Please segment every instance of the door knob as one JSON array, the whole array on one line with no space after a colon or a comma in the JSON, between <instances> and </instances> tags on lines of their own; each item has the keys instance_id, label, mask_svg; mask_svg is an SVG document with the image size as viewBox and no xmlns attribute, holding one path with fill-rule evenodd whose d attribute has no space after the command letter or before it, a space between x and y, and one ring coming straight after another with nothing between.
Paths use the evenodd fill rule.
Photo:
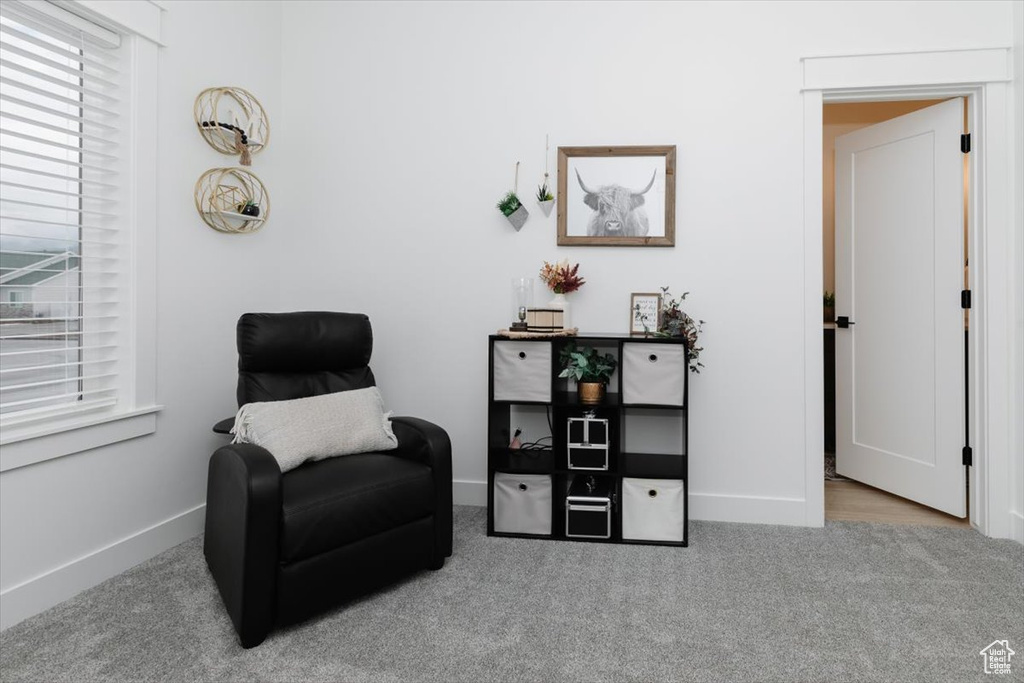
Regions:
<instances>
[{"instance_id":1,"label":"door knob","mask_svg":"<svg viewBox=\"0 0 1024 683\"><path fill-rule=\"evenodd\" d=\"M836 319L836 324L838 328L849 328L850 326L855 324L854 322L849 320L848 316L838 316Z\"/></svg>"}]
</instances>

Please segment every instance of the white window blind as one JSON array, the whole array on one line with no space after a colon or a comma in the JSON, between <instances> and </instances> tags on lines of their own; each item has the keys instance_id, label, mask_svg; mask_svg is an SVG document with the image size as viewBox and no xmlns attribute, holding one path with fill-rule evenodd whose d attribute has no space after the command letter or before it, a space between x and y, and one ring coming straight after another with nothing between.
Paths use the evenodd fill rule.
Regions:
<instances>
[{"instance_id":1,"label":"white window blind","mask_svg":"<svg viewBox=\"0 0 1024 683\"><path fill-rule=\"evenodd\" d=\"M123 105L120 83L120 54L115 35L102 29L91 30L86 22L48 3L5 1L0 12L0 424L14 424L115 407L122 396L124 329L125 276L129 268L120 160Z\"/></svg>"}]
</instances>

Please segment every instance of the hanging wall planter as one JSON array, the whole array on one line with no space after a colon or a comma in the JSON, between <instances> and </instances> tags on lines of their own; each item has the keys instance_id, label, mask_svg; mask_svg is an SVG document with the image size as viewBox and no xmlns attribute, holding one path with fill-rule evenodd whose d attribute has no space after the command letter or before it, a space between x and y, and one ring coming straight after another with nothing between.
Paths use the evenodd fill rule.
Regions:
<instances>
[{"instance_id":1,"label":"hanging wall planter","mask_svg":"<svg viewBox=\"0 0 1024 683\"><path fill-rule=\"evenodd\" d=\"M546 178L544 184L538 187L537 198L538 204L546 217L550 215L555 202L554 198L549 191Z\"/></svg>"},{"instance_id":2,"label":"hanging wall planter","mask_svg":"<svg viewBox=\"0 0 1024 683\"><path fill-rule=\"evenodd\" d=\"M548 140L546 135L545 173L543 183L538 188L536 197L539 205L546 218L549 217L555 202L555 196L550 192L549 179L549 174L547 170Z\"/></svg>"},{"instance_id":3,"label":"hanging wall planter","mask_svg":"<svg viewBox=\"0 0 1024 683\"><path fill-rule=\"evenodd\" d=\"M518 232L522 228L529 216L528 212L514 192L508 192L497 206L498 208Z\"/></svg>"},{"instance_id":4,"label":"hanging wall planter","mask_svg":"<svg viewBox=\"0 0 1024 683\"><path fill-rule=\"evenodd\" d=\"M517 232L523 227L529 216L528 212L517 195L518 173L519 162L516 163L516 171L513 191L509 191L496 206L512 225Z\"/></svg>"}]
</instances>

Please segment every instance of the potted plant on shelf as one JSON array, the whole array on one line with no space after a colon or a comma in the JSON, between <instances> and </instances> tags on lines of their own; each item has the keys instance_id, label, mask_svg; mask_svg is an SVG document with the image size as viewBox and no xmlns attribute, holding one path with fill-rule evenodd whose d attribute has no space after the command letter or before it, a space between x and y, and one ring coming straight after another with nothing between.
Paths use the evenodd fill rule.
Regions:
<instances>
[{"instance_id":1,"label":"potted plant on shelf","mask_svg":"<svg viewBox=\"0 0 1024 683\"><path fill-rule=\"evenodd\" d=\"M835 321L835 297L834 292L825 291L823 295L823 316L824 322L830 323Z\"/></svg>"},{"instance_id":2,"label":"potted plant on shelf","mask_svg":"<svg viewBox=\"0 0 1024 683\"><path fill-rule=\"evenodd\" d=\"M606 385L617 366L618 362L614 355L606 353L601 355L595 347L579 347L574 343L569 343L560 351L560 362L563 368L558 377L574 379L577 383L578 398L581 404L592 405L601 403L604 397Z\"/></svg>"},{"instance_id":3,"label":"potted plant on shelf","mask_svg":"<svg viewBox=\"0 0 1024 683\"><path fill-rule=\"evenodd\" d=\"M673 298L669 291L669 287L661 287L662 293L662 308L660 325L656 336L665 337L684 337L689 355L689 367L692 372L700 374L700 368L705 367L699 359L704 347L698 345L699 335L702 331L703 320L695 320L681 310L681 304L690 292L684 292L679 298Z\"/></svg>"},{"instance_id":4,"label":"potted plant on shelf","mask_svg":"<svg viewBox=\"0 0 1024 683\"><path fill-rule=\"evenodd\" d=\"M525 223L529 215L526 209L514 191L509 191L496 206L518 232Z\"/></svg>"},{"instance_id":5,"label":"potted plant on shelf","mask_svg":"<svg viewBox=\"0 0 1024 683\"><path fill-rule=\"evenodd\" d=\"M244 203L237 206L238 212L243 215L253 217L258 217L260 213L260 209L257 203L252 200L246 200Z\"/></svg>"}]
</instances>

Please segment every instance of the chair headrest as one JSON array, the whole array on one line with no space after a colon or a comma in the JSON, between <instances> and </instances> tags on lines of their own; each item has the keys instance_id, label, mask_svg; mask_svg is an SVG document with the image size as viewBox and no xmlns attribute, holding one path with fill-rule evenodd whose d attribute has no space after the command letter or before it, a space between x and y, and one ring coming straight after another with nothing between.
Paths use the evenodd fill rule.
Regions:
<instances>
[{"instance_id":1,"label":"chair headrest","mask_svg":"<svg viewBox=\"0 0 1024 683\"><path fill-rule=\"evenodd\" d=\"M372 331L369 319L365 314L329 312L291 312L287 313L245 313L237 323L237 345L239 357L239 370L249 372L306 372L326 370L341 370L368 366L372 351Z\"/></svg>"}]
</instances>

